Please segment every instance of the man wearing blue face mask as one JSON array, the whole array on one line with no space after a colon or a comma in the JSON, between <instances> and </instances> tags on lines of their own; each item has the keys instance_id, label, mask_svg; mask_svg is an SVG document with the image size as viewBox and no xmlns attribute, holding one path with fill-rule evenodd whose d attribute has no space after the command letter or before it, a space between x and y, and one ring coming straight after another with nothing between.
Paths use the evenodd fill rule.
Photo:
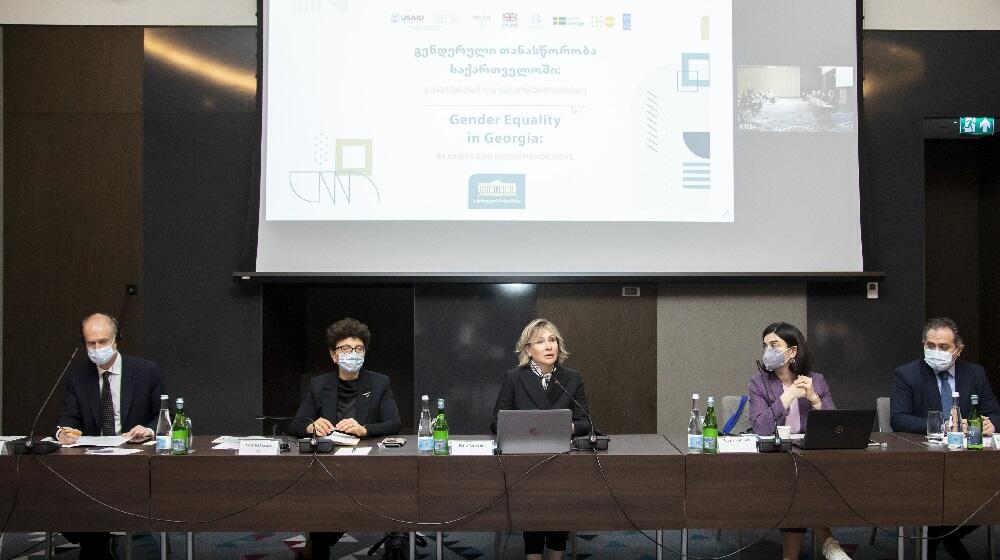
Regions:
<instances>
[{"instance_id":1,"label":"man wearing blue face mask","mask_svg":"<svg viewBox=\"0 0 1000 560\"><path fill-rule=\"evenodd\" d=\"M400 419L388 376L362 368L371 343L371 333L368 326L354 319L345 318L327 327L326 335L329 354L337 369L313 378L306 394L288 429L297 437L326 436L335 430L361 437L375 437L397 434L400 428ZM343 532L311 532L309 550L311 560L328 560L332 546L343 536Z\"/></svg>"},{"instance_id":2,"label":"man wearing blue face mask","mask_svg":"<svg viewBox=\"0 0 1000 560\"><path fill-rule=\"evenodd\" d=\"M140 440L153 437L160 406L160 395L165 392L164 375L161 367L150 361L121 354L117 348L121 338L116 320L108 314L96 313L87 317L81 324L81 334L90 361L77 364L67 371L62 409L58 419L56 437L62 444L72 444L79 436L126 435L131 439Z\"/></svg>"},{"instance_id":3,"label":"man wearing blue face mask","mask_svg":"<svg viewBox=\"0 0 1000 560\"><path fill-rule=\"evenodd\" d=\"M81 336L90 361L75 364L66 372L62 407L57 422L56 438L62 444L72 444L81 436L124 435L133 440L143 440L153 437L160 406L160 395L165 393L164 374L160 366L150 361L121 354L117 346L122 337L116 320L108 314L96 313L87 317L81 324ZM110 550L111 538L109 533L63 533L69 541L80 544L79 559L106 559L115 558Z\"/></svg>"},{"instance_id":4,"label":"man wearing blue face mask","mask_svg":"<svg viewBox=\"0 0 1000 560\"><path fill-rule=\"evenodd\" d=\"M971 411L971 395L979 396L979 409L983 417L983 436L991 436L995 431L990 417L1000 418L1000 409L983 367L976 364L957 360L964 348L960 331L954 321L945 317L929 319L923 330L922 342L924 357L896 368L890 395L891 424L894 431L926 434L928 410L941 410L946 417L953 404L952 392L959 392L959 405L963 418L968 418ZM928 558L932 560L936 557L937 544L943 541L945 550L954 558L961 560L971 558L960 539L977 527L964 526L957 529L953 527L929 527Z\"/></svg>"},{"instance_id":5,"label":"man wearing blue face mask","mask_svg":"<svg viewBox=\"0 0 1000 560\"><path fill-rule=\"evenodd\" d=\"M980 412L984 415L984 435L992 435L995 427L989 417L1000 417L1000 409L983 368L976 364L957 360L964 349L961 335L956 324L947 317L930 319L923 329L922 341L924 357L896 368L891 389L891 423L894 431L926 434L927 411L940 410L946 415L952 405L952 391L959 392L959 404L963 417L967 418L971 410L971 395L978 395Z\"/></svg>"}]
</instances>

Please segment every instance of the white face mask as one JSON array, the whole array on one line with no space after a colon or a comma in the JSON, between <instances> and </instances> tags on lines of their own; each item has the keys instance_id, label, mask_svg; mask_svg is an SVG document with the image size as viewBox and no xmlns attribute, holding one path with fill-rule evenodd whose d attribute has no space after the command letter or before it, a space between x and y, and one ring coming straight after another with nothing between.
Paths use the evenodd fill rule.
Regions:
<instances>
[{"instance_id":1,"label":"white face mask","mask_svg":"<svg viewBox=\"0 0 1000 560\"><path fill-rule=\"evenodd\" d=\"M936 372L942 372L950 368L954 360L954 356L951 352L926 348L924 350L924 362Z\"/></svg>"},{"instance_id":2,"label":"white face mask","mask_svg":"<svg viewBox=\"0 0 1000 560\"><path fill-rule=\"evenodd\" d=\"M339 367L345 371L353 373L361 369L364 361L364 355L360 354L353 350L351 353L347 354L339 355L338 362Z\"/></svg>"},{"instance_id":3,"label":"white face mask","mask_svg":"<svg viewBox=\"0 0 1000 560\"><path fill-rule=\"evenodd\" d=\"M111 360L115 352L115 347L113 343L106 346L97 348L88 348L87 350L88 358L96 365L102 365Z\"/></svg>"}]
</instances>

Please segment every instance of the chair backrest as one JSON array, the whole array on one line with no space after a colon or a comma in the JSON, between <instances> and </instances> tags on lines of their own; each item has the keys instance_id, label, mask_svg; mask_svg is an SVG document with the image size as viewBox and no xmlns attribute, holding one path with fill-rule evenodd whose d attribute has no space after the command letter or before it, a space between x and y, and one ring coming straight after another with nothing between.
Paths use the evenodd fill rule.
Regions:
<instances>
[{"instance_id":1,"label":"chair backrest","mask_svg":"<svg viewBox=\"0 0 1000 560\"><path fill-rule=\"evenodd\" d=\"M892 432L890 410L890 397L877 397L877 406L878 428L880 432Z\"/></svg>"},{"instance_id":2,"label":"chair backrest","mask_svg":"<svg viewBox=\"0 0 1000 560\"><path fill-rule=\"evenodd\" d=\"M721 415L718 420L721 429L739 407L742 396L722 396ZM742 433L748 429L749 425L749 402L741 412L739 417L730 432L734 434Z\"/></svg>"}]
</instances>

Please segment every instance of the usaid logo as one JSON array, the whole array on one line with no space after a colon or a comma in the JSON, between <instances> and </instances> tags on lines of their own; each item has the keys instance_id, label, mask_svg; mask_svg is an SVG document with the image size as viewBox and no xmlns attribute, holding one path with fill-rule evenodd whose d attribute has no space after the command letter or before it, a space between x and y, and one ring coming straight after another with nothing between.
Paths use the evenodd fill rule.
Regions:
<instances>
[{"instance_id":1,"label":"usaid logo","mask_svg":"<svg viewBox=\"0 0 1000 560\"><path fill-rule=\"evenodd\" d=\"M395 13L390 16L391 23L416 23L424 21L424 16L417 14L405 14L401 15L397 13Z\"/></svg>"}]
</instances>

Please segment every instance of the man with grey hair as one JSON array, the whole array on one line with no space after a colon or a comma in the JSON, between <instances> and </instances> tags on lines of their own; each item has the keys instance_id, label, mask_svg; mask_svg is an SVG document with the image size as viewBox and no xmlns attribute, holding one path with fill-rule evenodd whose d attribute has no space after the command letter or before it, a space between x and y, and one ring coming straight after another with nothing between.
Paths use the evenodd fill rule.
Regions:
<instances>
[{"instance_id":1,"label":"man with grey hair","mask_svg":"<svg viewBox=\"0 0 1000 560\"><path fill-rule=\"evenodd\" d=\"M961 333L954 321L946 317L931 318L924 327L922 341L924 357L896 368L890 395L891 424L894 431L924 434L927 429L928 410L940 410L945 417L953 405L952 392L959 392L958 404L964 419L971 413L971 395L977 395L979 399L979 410L983 417L983 435L988 436L995 432L991 417L1000 418L1000 409L983 367L958 359L964 349ZM976 526L958 527L929 527L928 559L934 560L938 542L943 541L945 550L956 559L969 559L970 555L960 540Z\"/></svg>"}]
</instances>

